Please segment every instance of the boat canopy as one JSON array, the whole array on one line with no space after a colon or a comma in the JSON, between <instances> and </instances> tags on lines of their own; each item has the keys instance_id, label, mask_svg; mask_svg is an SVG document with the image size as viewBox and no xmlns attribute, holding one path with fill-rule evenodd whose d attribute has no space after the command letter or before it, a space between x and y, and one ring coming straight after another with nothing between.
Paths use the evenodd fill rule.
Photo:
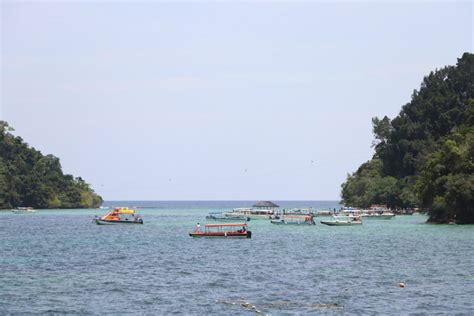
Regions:
<instances>
[{"instance_id":1,"label":"boat canopy","mask_svg":"<svg viewBox=\"0 0 474 316\"><path fill-rule=\"evenodd\" d=\"M135 214L135 210L129 209L127 207L124 207L120 208L115 208L114 211L116 211L120 213L121 214Z\"/></svg>"},{"instance_id":2,"label":"boat canopy","mask_svg":"<svg viewBox=\"0 0 474 316\"><path fill-rule=\"evenodd\" d=\"M237 224L239 223L232 223L230 224L206 224L205 227L223 227L234 226L234 227L236 226L243 227L248 225L245 223Z\"/></svg>"}]
</instances>

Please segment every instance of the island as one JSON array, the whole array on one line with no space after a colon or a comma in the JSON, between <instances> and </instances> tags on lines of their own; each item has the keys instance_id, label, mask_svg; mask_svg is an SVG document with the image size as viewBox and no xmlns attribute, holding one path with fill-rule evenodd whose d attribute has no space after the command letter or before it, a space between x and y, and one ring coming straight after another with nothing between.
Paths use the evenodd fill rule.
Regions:
<instances>
[{"instance_id":1,"label":"island","mask_svg":"<svg viewBox=\"0 0 474 316\"><path fill-rule=\"evenodd\" d=\"M385 204L394 209L401 208L419 208L428 213L430 223L447 223L474 224L474 54L464 53L455 66L449 66L433 71L424 78L419 89L414 91L410 102L403 106L398 116L392 119L386 116L381 119L376 117L372 119L374 139L373 145L375 152L371 160L364 163L353 173L348 175L347 179L342 185L341 195L343 204L352 206L365 208L372 204Z\"/></svg>"},{"instance_id":2,"label":"island","mask_svg":"<svg viewBox=\"0 0 474 316\"><path fill-rule=\"evenodd\" d=\"M25 143L21 137L12 134L13 130L6 121L0 121L0 209L8 209L20 207L31 207L40 209L57 208L95 208L100 206L104 200L80 177L75 178L71 175L64 174L59 159L52 155L44 155L39 151Z\"/></svg>"}]
</instances>

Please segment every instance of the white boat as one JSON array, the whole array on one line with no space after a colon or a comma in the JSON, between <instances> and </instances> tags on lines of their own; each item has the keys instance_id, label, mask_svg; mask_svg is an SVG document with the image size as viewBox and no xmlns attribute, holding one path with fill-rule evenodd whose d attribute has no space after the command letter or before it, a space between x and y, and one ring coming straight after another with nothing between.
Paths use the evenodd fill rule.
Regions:
<instances>
[{"instance_id":1,"label":"white boat","mask_svg":"<svg viewBox=\"0 0 474 316\"><path fill-rule=\"evenodd\" d=\"M349 226L362 225L362 221L360 217L358 216L352 216L348 215L350 216L333 216L334 219L329 221L320 221L320 223L325 225L332 226Z\"/></svg>"},{"instance_id":2,"label":"white boat","mask_svg":"<svg viewBox=\"0 0 474 316\"><path fill-rule=\"evenodd\" d=\"M251 220L249 219L251 218L242 215L231 213L214 212L205 217L209 220L222 221L238 221L243 222Z\"/></svg>"},{"instance_id":3,"label":"white boat","mask_svg":"<svg viewBox=\"0 0 474 316\"><path fill-rule=\"evenodd\" d=\"M16 214L20 214L35 213L36 211L36 210L30 207L19 207L17 208L12 210L12 212Z\"/></svg>"},{"instance_id":4,"label":"white boat","mask_svg":"<svg viewBox=\"0 0 474 316\"><path fill-rule=\"evenodd\" d=\"M395 214L388 212L385 212L381 213L365 213L361 215L363 217L367 219L391 219L396 216L395 215Z\"/></svg>"},{"instance_id":5,"label":"white boat","mask_svg":"<svg viewBox=\"0 0 474 316\"><path fill-rule=\"evenodd\" d=\"M244 208L236 208L231 212L223 213L230 216L239 215L253 220L272 219L277 219L279 218L277 214L274 210L268 209L264 209Z\"/></svg>"},{"instance_id":6,"label":"white boat","mask_svg":"<svg viewBox=\"0 0 474 316\"><path fill-rule=\"evenodd\" d=\"M273 224L280 225L315 225L314 219L313 215L284 215L278 220L271 220L272 225Z\"/></svg>"},{"instance_id":7,"label":"white boat","mask_svg":"<svg viewBox=\"0 0 474 316\"><path fill-rule=\"evenodd\" d=\"M280 213L284 215L300 215L313 216L314 214L314 212L312 208L294 208L292 209L283 209Z\"/></svg>"}]
</instances>

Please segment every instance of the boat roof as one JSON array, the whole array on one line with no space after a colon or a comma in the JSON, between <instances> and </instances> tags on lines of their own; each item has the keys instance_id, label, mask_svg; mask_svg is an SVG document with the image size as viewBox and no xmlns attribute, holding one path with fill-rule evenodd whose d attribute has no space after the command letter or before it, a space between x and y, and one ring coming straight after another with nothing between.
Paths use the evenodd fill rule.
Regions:
<instances>
[{"instance_id":1,"label":"boat roof","mask_svg":"<svg viewBox=\"0 0 474 316\"><path fill-rule=\"evenodd\" d=\"M205 227L215 227L232 226L237 226L241 227L246 226L248 225L245 223L233 223L229 224L206 224Z\"/></svg>"},{"instance_id":2,"label":"boat roof","mask_svg":"<svg viewBox=\"0 0 474 316\"><path fill-rule=\"evenodd\" d=\"M132 209L130 209L127 207L116 207L110 212L117 212L121 214L135 214L136 211Z\"/></svg>"}]
</instances>

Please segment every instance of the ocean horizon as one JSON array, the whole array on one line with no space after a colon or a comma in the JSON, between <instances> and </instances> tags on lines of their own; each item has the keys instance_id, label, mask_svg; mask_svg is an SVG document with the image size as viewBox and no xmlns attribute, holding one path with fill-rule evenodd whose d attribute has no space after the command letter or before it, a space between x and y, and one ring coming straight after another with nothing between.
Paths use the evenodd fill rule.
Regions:
<instances>
[{"instance_id":1,"label":"ocean horizon","mask_svg":"<svg viewBox=\"0 0 474 316\"><path fill-rule=\"evenodd\" d=\"M102 206L107 207L116 207L120 206L142 208L186 208L225 209L243 207L252 207L258 200L107 200L103 202ZM339 200L271 200L281 208L312 208L316 210L322 210L327 209L340 208L342 205Z\"/></svg>"}]
</instances>

